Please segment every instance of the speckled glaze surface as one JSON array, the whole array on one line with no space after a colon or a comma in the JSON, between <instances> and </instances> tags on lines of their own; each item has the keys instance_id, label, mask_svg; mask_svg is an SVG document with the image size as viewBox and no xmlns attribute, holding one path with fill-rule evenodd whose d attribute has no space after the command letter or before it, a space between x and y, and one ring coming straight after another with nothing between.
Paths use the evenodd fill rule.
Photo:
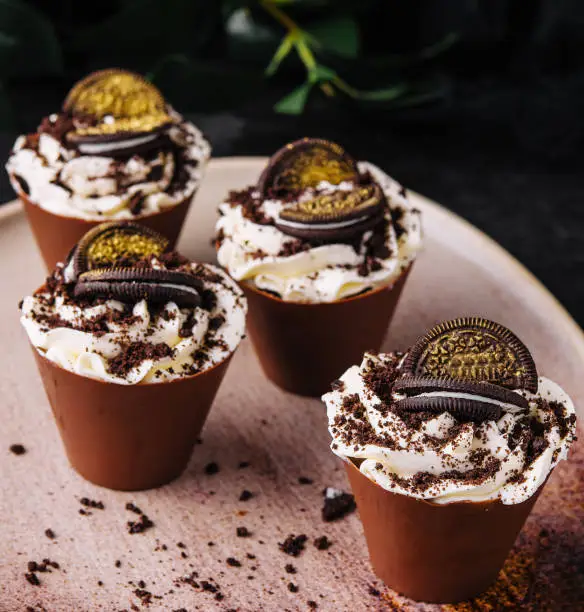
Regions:
<instances>
[{"instance_id":1,"label":"speckled glaze surface","mask_svg":"<svg viewBox=\"0 0 584 612\"><path fill-rule=\"evenodd\" d=\"M332 524L321 520L322 488L329 486L349 490L343 467L330 451L325 410L321 402L284 393L263 376L249 340L244 341L234 357L187 470L178 480L160 489L137 493L121 493L99 488L83 480L69 466L23 330L18 323L17 301L39 284L45 273L19 203L0 210L0 267L5 283L1 301L0 336L4 350L0 372L2 423L0 430L0 611L45 610L52 612L111 610L228 610L255 611L310 610L309 600L325 611L384 610L446 610L453 612L500 610L577 610L584 604L584 437L574 445L570 461L561 463L550 478L497 582L486 594L471 602L449 606L417 605L385 588L372 572L357 512ZM406 349L420 333L438 321L462 315L480 315L500 322L516 332L530 348L541 372L561 384L574 399L580 418L584 419L584 335L553 297L523 268L491 240L451 213L419 196L412 196L424 215L425 246L407 284L383 348ZM211 240L217 205L226 190L247 185L259 175L265 159L238 158L213 161L185 223L178 249L194 259L215 260ZM27 563L45 558L58 562L60 569L38 574L39 587L26 581ZM286 555L277 546L291 533L308 535L307 547L297 558ZM155 524L143 533L129 534L127 523L140 517L125 507L130 501L142 509ZM317 550L312 540L325 534L333 543L327 551ZM104 510L87 508L78 501L84 497L104 502ZM28 451L19 457L9 451L10 445L22 443ZM216 461L220 471L208 475L204 466ZM236 537L237 527L248 527L251 537ZM249 501L239 501L243 489L253 493ZM311 478L313 484L299 484L299 477ZM235 558L242 566L228 565L227 558ZM294 574L285 571L287 563L297 568ZM154 596L147 608L145 590ZM45 536L46 529L53 529L55 539ZM199 576L184 582L195 571Z\"/></svg>"}]
</instances>

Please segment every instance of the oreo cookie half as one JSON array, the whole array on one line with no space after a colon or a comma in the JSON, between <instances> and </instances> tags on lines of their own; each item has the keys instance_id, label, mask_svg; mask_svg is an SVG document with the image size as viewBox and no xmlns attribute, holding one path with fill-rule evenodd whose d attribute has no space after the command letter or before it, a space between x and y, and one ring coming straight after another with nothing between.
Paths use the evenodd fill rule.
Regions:
<instances>
[{"instance_id":1,"label":"oreo cookie half","mask_svg":"<svg viewBox=\"0 0 584 612\"><path fill-rule=\"evenodd\" d=\"M383 218L384 198L380 188L375 183L348 191L338 191L328 194L324 194L310 200L300 202L293 206L282 210L274 225L282 232L295 237L311 240L333 241L342 240L363 232L377 225Z\"/></svg>"},{"instance_id":2,"label":"oreo cookie half","mask_svg":"<svg viewBox=\"0 0 584 612\"><path fill-rule=\"evenodd\" d=\"M461 379L436 379L427 377L411 376L406 376L396 380L393 386L393 391L406 396L406 398L395 401L394 406L398 411L427 410L434 412L439 411L442 406L449 405L448 412L454 410L454 416L463 419L476 421L494 419L498 419L503 412L514 412L527 411L529 407L528 401L521 395L509 389L489 383L468 381Z\"/></svg>"},{"instance_id":3,"label":"oreo cookie half","mask_svg":"<svg viewBox=\"0 0 584 612\"><path fill-rule=\"evenodd\" d=\"M135 303L144 298L151 303L166 303L171 301L182 307L195 307L201 305L201 293L203 285L200 279L188 274L179 272L141 268L112 268L114 269L96 270L86 272L80 276L74 290L75 298L101 298L114 299L128 303Z\"/></svg>"},{"instance_id":4,"label":"oreo cookie half","mask_svg":"<svg viewBox=\"0 0 584 612\"><path fill-rule=\"evenodd\" d=\"M161 234L144 226L130 222L114 222L102 224L87 232L69 255L67 267L71 266L70 280L74 281L83 273L92 269L124 265L131 265L137 261L152 256L158 256L165 252L168 247L168 240Z\"/></svg>"},{"instance_id":5,"label":"oreo cookie half","mask_svg":"<svg viewBox=\"0 0 584 612\"><path fill-rule=\"evenodd\" d=\"M405 412L416 412L425 411L440 414L438 413L448 412L458 419L465 421L482 422L488 420L498 420L501 416L503 412L502 408L491 403L479 401L469 401L465 399L453 397L432 397L430 398L417 396L406 398L395 403L395 410Z\"/></svg>"},{"instance_id":6,"label":"oreo cookie half","mask_svg":"<svg viewBox=\"0 0 584 612\"><path fill-rule=\"evenodd\" d=\"M112 154L129 154L156 144L163 129L170 124L172 120L167 111L167 105L160 91L140 75L125 70L109 69L92 73L75 85L68 94L63 105L63 110L72 115L76 129L67 134L67 140L85 154L105 155Z\"/></svg>"},{"instance_id":7,"label":"oreo cookie half","mask_svg":"<svg viewBox=\"0 0 584 612\"><path fill-rule=\"evenodd\" d=\"M345 181L357 181L359 174L355 160L347 154L340 145L323 139L303 138L303 139L287 144L273 155L260 177L258 184L258 189L265 197L269 190L288 191L295 191L310 187L315 187L323 180L335 185Z\"/></svg>"},{"instance_id":8,"label":"oreo cookie half","mask_svg":"<svg viewBox=\"0 0 584 612\"><path fill-rule=\"evenodd\" d=\"M393 385L393 391L408 396L416 396L424 394L440 393L455 394L475 397L479 400L492 400L500 404L508 404L524 410L529 409L529 403L525 397L509 389L491 383L470 381L461 379L440 379L416 376L405 376L396 380Z\"/></svg>"},{"instance_id":9,"label":"oreo cookie half","mask_svg":"<svg viewBox=\"0 0 584 612\"><path fill-rule=\"evenodd\" d=\"M410 350L403 364L404 371L412 375L436 378L462 379L468 381L491 383L512 389L525 389L531 392L536 392L538 387L538 378L536 366L530 353L523 343L509 330L500 324L478 317L456 319L439 324L418 340Z\"/></svg>"}]
</instances>

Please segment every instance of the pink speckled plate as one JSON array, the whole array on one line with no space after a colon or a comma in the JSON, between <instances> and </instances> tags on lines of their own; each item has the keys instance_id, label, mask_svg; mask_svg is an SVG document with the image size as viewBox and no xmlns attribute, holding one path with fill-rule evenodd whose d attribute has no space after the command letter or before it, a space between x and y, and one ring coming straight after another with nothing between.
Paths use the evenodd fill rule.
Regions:
<instances>
[{"instance_id":1,"label":"pink speckled plate","mask_svg":"<svg viewBox=\"0 0 584 612\"><path fill-rule=\"evenodd\" d=\"M343 471L328 448L325 412L319 401L300 398L282 392L263 378L250 344L245 340L233 361L189 468L178 481L158 490L132 494L113 492L88 484L69 468L23 331L19 325L16 305L21 297L39 285L45 274L18 202L0 208L0 269L4 282L1 301L0 338L4 352L0 372L0 486L0 612L22 610L77 611L142 609L144 603L135 592L141 579L154 596L148 610L307 610L310 599L325 611L424 609L387 591L372 574L357 513L332 525L320 519L323 486L348 487ZM475 314L493 318L514 330L530 347L541 372L562 384L580 407L584 405L584 334L567 313L536 279L497 244L468 223L424 197L411 195L423 213L426 249L415 266L386 341L387 348L405 348L425 329L444 318ZM583 446L579 441L570 462L560 466L553 475L495 589L471 607L451 606L449 610L576 610L584 600L584 579L578 569L584 565ZM181 251L194 258L213 261L212 237L216 206L226 191L254 182L266 160L259 158L214 159L189 215L180 244ZM156 526L143 534L130 535L124 525L135 517L124 507L131 500L150 515ZM41 586L33 586L24 579L27 562L47 557L59 562L61 569L39 574ZM306 551L297 558L286 556L276 545L291 533L309 535ZM200 581L213 577L225 599L179 581L196 570ZM84 496L103 501L105 509L81 516L78 499ZM334 544L328 551L317 551L311 540L325 533ZM7 451L12 443L23 443L29 451L21 457ZM222 469L213 476L205 475L203 466L216 460ZM235 537L238 526L246 526L253 534L248 538ZM238 500L244 488L255 494L247 503ZM241 568L225 564L228 556L240 560ZM299 476L312 478L312 485L298 484ZM57 534L53 541L43 534L48 527ZM287 562L298 568L295 574L285 572ZM369 592L373 583L381 590L381 597ZM299 587L297 594L287 589L289 581ZM250 461L249 468L237 468L241 461Z\"/></svg>"}]
</instances>

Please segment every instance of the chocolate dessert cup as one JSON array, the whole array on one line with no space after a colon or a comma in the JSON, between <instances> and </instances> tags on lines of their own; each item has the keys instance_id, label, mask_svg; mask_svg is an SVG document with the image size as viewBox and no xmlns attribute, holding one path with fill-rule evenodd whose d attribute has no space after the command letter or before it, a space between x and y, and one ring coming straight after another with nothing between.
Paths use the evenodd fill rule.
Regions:
<instances>
[{"instance_id":1,"label":"chocolate dessert cup","mask_svg":"<svg viewBox=\"0 0 584 612\"><path fill-rule=\"evenodd\" d=\"M386 490L361 473L352 462L344 462L358 507L374 571L385 584L399 593L416 600L431 603L453 603L474 597L484 591L495 581L516 538L541 492L543 485L527 500L518 504L505 505L499 500L479 502L455 502L447 504L436 504Z\"/></svg>"},{"instance_id":2,"label":"chocolate dessert cup","mask_svg":"<svg viewBox=\"0 0 584 612\"><path fill-rule=\"evenodd\" d=\"M91 73L73 85L65 97L60 109L42 118L36 131L18 136L7 160L6 169L15 192L22 201L32 230L48 270L63 261L71 248L85 233L103 222L130 221L141 223L168 237L172 248L176 242L190 204L200 184L211 149L200 130L172 108L158 89L140 74L120 69L107 69Z\"/></svg>"},{"instance_id":3,"label":"chocolate dessert cup","mask_svg":"<svg viewBox=\"0 0 584 612\"><path fill-rule=\"evenodd\" d=\"M91 221L76 217L63 216L47 211L30 200L24 192L18 189L18 195L23 205L29 224L42 257L48 270L52 270L57 262L64 262L72 247L91 229L101 224L105 220ZM150 215L138 216L132 219L166 236L169 240L170 249L176 245L186 216L196 193L176 205ZM13 179L12 184L18 185Z\"/></svg>"},{"instance_id":4,"label":"chocolate dessert cup","mask_svg":"<svg viewBox=\"0 0 584 612\"><path fill-rule=\"evenodd\" d=\"M365 351L379 349L392 318L411 268L411 264L392 285L381 287L335 302L315 303L287 302L272 294L260 290L248 281L241 283L249 304L248 321L248 331L265 374L273 382L284 390L305 396L318 397L330 388L330 382L349 366L360 359ZM345 333L350 326L350 333Z\"/></svg>"},{"instance_id":5,"label":"chocolate dessert cup","mask_svg":"<svg viewBox=\"0 0 584 612\"><path fill-rule=\"evenodd\" d=\"M95 484L112 489L129 491L149 489L163 485L177 478L186 467L230 360L231 355L213 367L191 376L158 383L141 383L134 385L116 384L78 375L62 368L44 357L33 347L36 362L71 465L82 476Z\"/></svg>"}]
</instances>

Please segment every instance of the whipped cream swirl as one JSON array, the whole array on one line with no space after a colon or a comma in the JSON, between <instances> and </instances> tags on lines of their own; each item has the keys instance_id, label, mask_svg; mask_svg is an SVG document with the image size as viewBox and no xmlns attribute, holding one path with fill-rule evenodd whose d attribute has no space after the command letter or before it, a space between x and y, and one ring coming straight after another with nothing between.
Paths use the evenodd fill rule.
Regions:
<instances>
[{"instance_id":1,"label":"whipped cream swirl","mask_svg":"<svg viewBox=\"0 0 584 612\"><path fill-rule=\"evenodd\" d=\"M392 391L392 383L400 374L401 356L394 354L366 354L360 366L352 366L334 385L335 390L324 395L332 440L331 449L335 454L357 466L363 474L388 491L442 504L464 501L480 502L499 498L505 504L520 503L530 498L545 481L550 472L560 460L567 458L568 449L575 438L576 423L574 404L558 384L540 376L538 393L516 390L529 401L529 412L505 412L500 419L477 423L457 420L449 413L400 413L392 408L392 403L400 397Z\"/></svg>"},{"instance_id":2,"label":"whipped cream swirl","mask_svg":"<svg viewBox=\"0 0 584 612\"><path fill-rule=\"evenodd\" d=\"M384 234L379 237L369 230L352 244L338 243L313 246L280 231L273 223L284 208L296 205L294 201L271 199L261 200L259 192L251 190L248 196L257 201L254 214L261 218L261 223L251 218L237 198L222 203L219 208L221 216L217 223L218 241L218 261L236 279L253 283L257 288L275 293L285 301L300 302L334 302L374 288L393 284L411 263L421 247L420 213L412 207L401 185L371 163L359 162L359 169L362 174L369 173L380 186L386 197L388 204L385 214ZM323 180L315 189L307 189L299 196L299 201L340 190L349 191L355 187L354 183L346 181L335 186Z\"/></svg>"},{"instance_id":3,"label":"whipped cream swirl","mask_svg":"<svg viewBox=\"0 0 584 612\"><path fill-rule=\"evenodd\" d=\"M189 376L203 371L223 361L234 352L244 335L247 305L241 289L220 269L211 265L182 262L179 267L172 265L172 270L195 274L203 283L202 306L194 308L179 308L173 301L154 307L143 300L133 304L125 304L116 300L79 300L72 297L71 285L66 284L61 263L45 286L23 300L21 310L21 321L33 346L45 357L63 368L80 375L120 384L157 383ZM151 267L158 269L169 269L163 257L152 260Z\"/></svg>"},{"instance_id":4,"label":"whipped cream swirl","mask_svg":"<svg viewBox=\"0 0 584 612\"><path fill-rule=\"evenodd\" d=\"M91 154L85 154L68 144L65 138L70 121L61 114L52 115L44 120L37 134L18 137L6 166L13 187L18 194L26 196L33 203L53 214L97 221L133 219L154 214L179 204L193 197L200 183L211 152L210 146L198 129L175 112L171 111L173 122L166 130L162 143L140 153L140 139L132 141L136 151L133 155L117 158L100 153L100 144L91 145Z\"/></svg>"}]
</instances>

